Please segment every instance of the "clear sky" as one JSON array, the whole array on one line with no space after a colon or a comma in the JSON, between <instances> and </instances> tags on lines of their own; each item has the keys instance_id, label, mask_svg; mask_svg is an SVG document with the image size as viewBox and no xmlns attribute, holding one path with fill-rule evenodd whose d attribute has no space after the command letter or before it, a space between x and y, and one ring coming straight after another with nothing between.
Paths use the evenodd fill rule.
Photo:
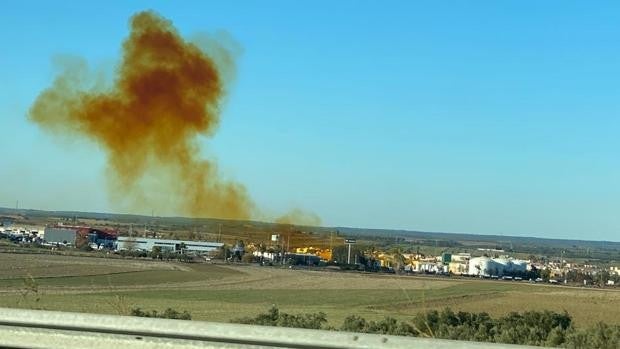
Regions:
<instances>
[{"instance_id":1,"label":"clear sky","mask_svg":"<svg viewBox=\"0 0 620 349\"><path fill-rule=\"evenodd\" d=\"M26 113L39 92L50 85L55 75L53 57L66 54L84 57L94 67L112 67L118 60L121 42L128 33L128 18L138 10L152 9L171 20L183 35L226 30L244 47L216 137L203 140L204 154L217 157L223 174L244 183L257 203L267 210L280 213L297 206L317 213L326 225L332 225L567 238L620 240L620 2L556 1L220 1L173 2L3 1L0 5L0 206L31 208L94 211L114 211L105 191L105 156L100 149L85 140L59 140L26 120Z\"/></svg>"}]
</instances>

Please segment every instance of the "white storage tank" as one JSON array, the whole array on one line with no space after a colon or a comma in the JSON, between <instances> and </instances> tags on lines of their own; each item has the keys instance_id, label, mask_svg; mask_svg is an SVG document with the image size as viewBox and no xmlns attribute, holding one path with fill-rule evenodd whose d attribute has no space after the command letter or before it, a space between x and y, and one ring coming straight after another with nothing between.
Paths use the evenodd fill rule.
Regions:
<instances>
[{"instance_id":1,"label":"white storage tank","mask_svg":"<svg viewBox=\"0 0 620 349\"><path fill-rule=\"evenodd\" d=\"M514 260L513 263L513 272L523 272L523 273L527 271L527 262L522 260Z\"/></svg>"},{"instance_id":2,"label":"white storage tank","mask_svg":"<svg viewBox=\"0 0 620 349\"><path fill-rule=\"evenodd\" d=\"M473 275L490 276L494 268L494 263L490 258L486 257L477 257L470 259L469 263L468 274Z\"/></svg>"},{"instance_id":3,"label":"white storage tank","mask_svg":"<svg viewBox=\"0 0 620 349\"><path fill-rule=\"evenodd\" d=\"M510 274L512 271L512 261L506 258L503 257L501 258L494 259L495 264L496 262L497 268L496 273L493 274L495 275L502 276L505 274Z\"/></svg>"}]
</instances>

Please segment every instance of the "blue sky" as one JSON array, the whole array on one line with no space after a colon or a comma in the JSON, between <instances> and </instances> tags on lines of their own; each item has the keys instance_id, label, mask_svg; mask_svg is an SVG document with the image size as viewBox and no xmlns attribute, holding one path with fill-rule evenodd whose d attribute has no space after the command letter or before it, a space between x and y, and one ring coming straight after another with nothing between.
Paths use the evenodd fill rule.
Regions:
<instances>
[{"instance_id":1,"label":"blue sky","mask_svg":"<svg viewBox=\"0 0 620 349\"><path fill-rule=\"evenodd\" d=\"M558 1L537 2L455 1L269 1L133 2L113 1L109 3L4 1L0 6L0 132L0 205L47 209L114 211L105 191L105 158L102 151L84 139L60 140L26 121L26 112L40 91L50 85L56 73L52 60L58 55L79 55L95 68L115 66L131 14L149 8L170 19L183 35L226 30L243 46L236 79L227 98L220 127L214 138L202 140L205 156L217 157L223 176L243 182L257 203L266 210L277 214L297 206L317 213L326 225L333 225L568 238L620 240L620 38L620 4Z\"/></svg>"}]
</instances>

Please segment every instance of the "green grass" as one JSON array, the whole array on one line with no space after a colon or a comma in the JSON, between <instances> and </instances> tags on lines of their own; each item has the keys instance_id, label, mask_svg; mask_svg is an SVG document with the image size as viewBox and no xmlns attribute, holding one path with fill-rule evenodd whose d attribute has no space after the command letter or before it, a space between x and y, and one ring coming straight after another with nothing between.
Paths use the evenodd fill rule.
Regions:
<instances>
[{"instance_id":1,"label":"green grass","mask_svg":"<svg viewBox=\"0 0 620 349\"><path fill-rule=\"evenodd\" d=\"M93 287L108 286L112 287L125 286L142 286L160 284L170 284L217 279L234 274L231 270L222 268L215 265L197 264L178 264L146 260L142 261L129 260L125 261L120 260L107 261L103 259L80 257L1 254L0 259L1 264L0 271L0 288L18 288L24 286L24 279L32 277L39 287Z\"/></svg>"},{"instance_id":2,"label":"green grass","mask_svg":"<svg viewBox=\"0 0 620 349\"><path fill-rule=\"evenodd\" d=\"M66 287L91 286L124 286L162 284L173 284L183 282L197 281L207 278L207 275L198 273L166 270L147 270L149 271L126 272L110 273L112 274L70 276L56 277L43 277L35 278L38 285L43 287L47 286ZM15 279L0 280L0 287L18 287L23 285L23 279Z\"/></svg>"},{"instance_id":3,"label":"green grass","mask_svg":"<svg viewBox=\"0 0 620 349\"><path fill-rule=\"evenodd\" d=\"M36 277L28 289L26 268L5 269L5 275L10 275L13 279L0 279L0 287L4 292L0 300L0 306L115 314L126 314L133 307L161 311L169 307L182 311L187 309L196 320L224 321L247 316L254 316L274 305L289 313L325 311L332 325L339 326L346 315L357 314L369 319L378 319L389 316L404 320L421 311L449 307L456 311L487 312L494 316L502 315L512 311L539 310L569 311L578 326L589 326L599 321L620 324L620 292L582 289L559 286L541 286L524 283L470 279L445 279L406 277L394 277L386 275L363 275L352 273L307 272L284 269L200 264L185 264L132 260L107 262L110 270L101 269L102 259L70 257L44 259L25 257L18 262L6 255L0 258L12 262L14 266L33 266L58 263L66 263L67 268L50 268L45 277ZM86 271L104 273L95 275L81 275ZM122 271L130 268L151 268L137 271ZM70 272L76 275L65 276Z\"/></svg>"},{"instance_id":4,"label":"green grass","mask_svg":"<svg viewBox=\"0 0 620 349\"><path fill-rule=\"evenodd\" d=\"M20 295L9 295L0 298L0 305L59 310L116 314L118 308L115 304L122 300L126 309L137 307L144 309L163 310L168 307L189 311L196 320L227 321L236 318L255 315L266 310L272 305L277 305L281 310L294 313L324 311L333 325L339 325L347 315L357 314L373 320L389 316L406 320L420 311L431 309L440 309L449 306L455 310L461 310L478 312L485 311L497 316L512 311L549 309L559 311L568 310L574 317L577 325L591 325L599 321L619 323L617 298L600 296L595 301L578 295L568 296L561 303L554 294L535 293L528 299L527 285L480 283L464 284L445 288L425 290L369 289L355 290L219 290L151 289L131 291L114 291L67 294L38 294L40 301L34 301L34 295L29 295L25 302Z\"/></svg>"}]
</instances>

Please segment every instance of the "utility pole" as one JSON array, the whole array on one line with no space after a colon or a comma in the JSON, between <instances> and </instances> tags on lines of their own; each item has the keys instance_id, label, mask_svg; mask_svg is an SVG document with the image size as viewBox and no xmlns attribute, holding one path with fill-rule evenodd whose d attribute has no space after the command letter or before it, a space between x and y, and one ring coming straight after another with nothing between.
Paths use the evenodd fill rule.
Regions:
<instances>
[{"instance_id":1,"label":"utility pole","mask_svg":"<svg viewBox=\"0 0 620 349\"><path fill-rule=\"evenodd\" d=\"M351 245L356 243L356 240L354 239L345 239L345 244L349 245L348 246L347 264L350 264L351 250Z\"/></svg>"},{"instance_id":2,"label":"utility pole","mask_svg":"<svg viewBox=\"0 0 620 349\"><path fill-rule=\"evenodd\" d=\"M285 251L283 234L278 234L278 239L280 248L281 256L280 254L281 261L281 265L283 265L285 264L284 251Z\"/></svg>"},{"instance_id":3,"label":"utility pole","mask_svg":"<svg viewBox=\"0 0 620 349\"><path fill-rule=\"evenodd\" d=\"M347 260L347 264L350 264L351 247L351 244L348 244L348 251Z\"/></svg>"}]
</instances>

